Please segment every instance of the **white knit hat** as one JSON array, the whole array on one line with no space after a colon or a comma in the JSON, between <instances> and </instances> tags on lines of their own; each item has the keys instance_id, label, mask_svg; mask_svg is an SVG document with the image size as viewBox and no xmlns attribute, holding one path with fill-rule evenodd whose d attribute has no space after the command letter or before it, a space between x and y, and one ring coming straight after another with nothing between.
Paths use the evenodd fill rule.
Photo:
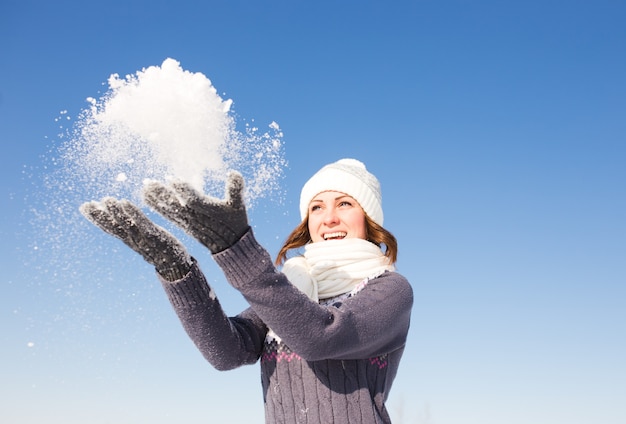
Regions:
<instances>
[{"instance_id":1,"label":"white knit hat","mask_svg":"<svg viewBox=\"0 0 626 424\"><path fill-rule=\"evenodd\" d=\"M306 218L310 203L317 194L327 191L335 191L347 194L355 199L360 205L368 216L379 225L383 225L382 197L380 184L376 177L368 171L363 163L355 159L341 159L322 168L308 180L302 188L300 200L300 211L302 220Z\"/></svg>"}]
</instances>

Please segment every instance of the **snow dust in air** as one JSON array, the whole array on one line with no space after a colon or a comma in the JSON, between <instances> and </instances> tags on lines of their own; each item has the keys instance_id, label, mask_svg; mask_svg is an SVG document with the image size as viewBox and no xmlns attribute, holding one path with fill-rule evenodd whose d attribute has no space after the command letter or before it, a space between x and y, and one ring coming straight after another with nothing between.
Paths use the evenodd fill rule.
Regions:
<instances>
[{"instance_id":1,"label":"snow dust in air","mask_svg":"<svg viewBox=\"0 0 626 424\"><path fill-rule=\"evenodd\" d=\"M224 184L229 171L236 170L242 173L246 182L245 200L250 211L263 199L270 199L273 205L282 204L284 195L281 184L287 164L284 154L283 134L277 122L269 122L261 126L245 120L239 122L232 100L222 98L205 74L183 70L179 61L167 58L160 66L151 66L124 77L114 74L109 77L102 95L87 98L87 105L73 120L67 110L62 111L57 119L59 132L49 151L42 159L44 169L32 173L42 180L32 182L33 192L28 199L30 219L35 228L30 254L23 257L29 268L39 270L39 277L31 282L42 287L44 291L54 288L54 294L70 299L80 299L80 314L91 310L90 304L100 302L103 292L110 290L123 290L113 297L119 301L136 298L138 291L154 286L152 279L143 286L135 278L109 286L107 274L121 268L136 270L138 274L154 278L148 265L112 237L105 235L80 215L78 209L81 203L109 196L129 199L139 205L154 219L159 220L159 216L143 205L140 192L146 180L168 181L181 179L190 183L198 190L217 197L224 197ZM186 237L179 230L175 235ZM171 224L168 229L177 231Z\"/></svg>"},{"instance_id":2,"label":"snow dust in air","mask_svg":"<svg viewBox=\"0 0 626 424\"><path fill-rule=\"evenodd\" d=\"M232 100L221 98L209 79L202 74L185 71L175 59L166 59L161 66L152 66L122 78L114 73L108 80L109 91L99 99L88 98L89 107L83 110L69 136L70 140L62 149L62 159L79 185L87 189L93 198L110 195L136 200L145 179L169 180L180 179L190 182L196 189L221 197L227 170L238 170L244 175L246 182L246 200L251 207L257 199L267 196L280 196L280 183L286 163L283 153L282 131L274 121L268 124L265 131L249 124L239 129L232 109Z\"/></svg>"}]
</instances>

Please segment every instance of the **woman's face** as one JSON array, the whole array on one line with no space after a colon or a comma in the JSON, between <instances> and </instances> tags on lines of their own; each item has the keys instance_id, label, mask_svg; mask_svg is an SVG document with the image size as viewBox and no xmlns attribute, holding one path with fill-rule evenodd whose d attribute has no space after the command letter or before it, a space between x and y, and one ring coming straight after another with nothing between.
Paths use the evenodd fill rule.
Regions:
<instances>
[{"instance_id":1,"label":"woman's face","mask_svg":"<svg viewBox=\"0 0 626 424\"><path fill-rule=\"evenodd\" d=\"M309 205L308 212L308 227L312 242L348 238L357 238L366 239L367 234L366 231L365 214L362 208L354 198L343 193L334 191L321 192L313 198Z\"/></svg>"}]
</instances>

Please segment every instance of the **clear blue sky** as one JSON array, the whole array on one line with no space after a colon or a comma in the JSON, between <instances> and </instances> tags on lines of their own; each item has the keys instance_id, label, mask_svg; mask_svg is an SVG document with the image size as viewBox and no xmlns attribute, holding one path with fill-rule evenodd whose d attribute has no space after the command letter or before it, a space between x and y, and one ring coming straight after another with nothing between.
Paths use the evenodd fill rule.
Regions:
<instances>
[{"instance_id":1,"label":"clear blue sky","mask_svg":"<svg viewBox=\"0 0 626 424\"><path fill-rule=\"evenodd\" d=\"M74 117L87 106L85 98L100 96L111 73L130 74L173 57L187 70L207 75L219 92L232 99L238 117L264 125L276 120L284 132L285 154L289 164L284 182L285 201L263 200L249 215L259 238L272 254L298 220L297 205L300 186L322 165L343 157L361 158L382 182L386 225L400 243L399 270L411 280L416 298L407 350L388 406L396 424L623 424L626 420L626 65L626 3L618 1L271 1L116 1L103 2L4 0L0 5L0 155L2 178L0 337L0 422L16 424L263 422L259 372L256 366L219 374L206 364L186 337L150 269L128 249L77 219L59 224L45 199L74 197L46 186L64 122L57 117ZM207 255L197 254L226 310L233 315L245 307L242 298L225 283Z\"/></svg>"}]
</instances>

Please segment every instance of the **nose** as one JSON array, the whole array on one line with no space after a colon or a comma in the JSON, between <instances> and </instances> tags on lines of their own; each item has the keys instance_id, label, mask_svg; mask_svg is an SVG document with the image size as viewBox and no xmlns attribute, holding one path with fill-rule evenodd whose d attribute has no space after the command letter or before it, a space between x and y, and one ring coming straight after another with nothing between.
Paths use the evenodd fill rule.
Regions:
<instances>
[{"instance_id":1,"label":"nose","mask_svg":"<svg viewBox=\"0 0 626 424\"><path fill-rule=\"evenodd\" d=\"M339 223L339 219L335 209L335 208L330 207L332 208L327 208L324 215L324 219L323 221L326 226L330 226L335 225Z\"/></svg>"}]
</instances>

